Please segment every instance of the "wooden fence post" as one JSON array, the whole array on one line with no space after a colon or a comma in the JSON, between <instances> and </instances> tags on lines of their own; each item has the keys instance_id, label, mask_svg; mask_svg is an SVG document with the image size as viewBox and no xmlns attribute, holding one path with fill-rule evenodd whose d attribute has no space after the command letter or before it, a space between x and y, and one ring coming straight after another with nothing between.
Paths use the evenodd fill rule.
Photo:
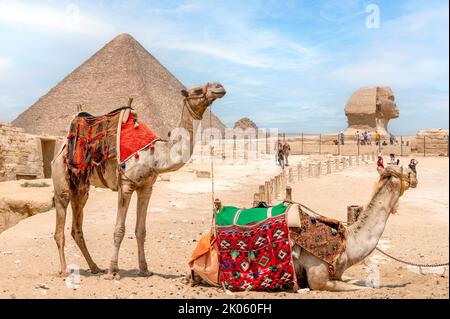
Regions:
<instances>
[{"instance_id":1,"label":"wooden fence post","mask_svg":"<svg viewBox=\"0 0 450 319\"><path fill-rule=\"evenodd\" d=\"M292 188L289 186L286 187L286 191L285 200L288 201L292 201Z\"/></svg>"},{"instance_id":2,"label":"wooden fence post","mask_svg":"<svg viewBox=\"0 0 450 319\"><path fill-rule=\"evenodd\" d=\"M264 201L268 204L270 205L271 201L271 189L270 191L271 186L270 185L270 181L266 181L265 180L263 189L264 195Z\"/></svg>"},{"instance_id":3,"label":"wooden fence post","mask_svg":"<svg viewBox=\"0 0 450 319\"><path fill-rule=\"evenodd\" d=\"M259 200L262 201L268 202L268 198L266 196L267 192L266 191L267 182L265 182L265 185L259 185L259 195L260 193L259 198L260 196Z\"/></svg>"},{"instance_id":4,"label":"wooden fence post","mask_svg":"<svg viewBox=\"0 0 450 319\"><path fill-rule=\"evenodd\" d=\"M293 169L291 168L289 168L288 175L288 179L289 183L293 183Z\"/></svg>"},{"instance_id":5,"label":"wooden fence post","mask_svg":"<svg viewBox=\"0 0 450 319\"><path fill-rule=\"evenodd\" d=\"M328 160L327 163L327 174L331 174L332 170L331 172L331 161Z\"/></svg>"}]
</instances>

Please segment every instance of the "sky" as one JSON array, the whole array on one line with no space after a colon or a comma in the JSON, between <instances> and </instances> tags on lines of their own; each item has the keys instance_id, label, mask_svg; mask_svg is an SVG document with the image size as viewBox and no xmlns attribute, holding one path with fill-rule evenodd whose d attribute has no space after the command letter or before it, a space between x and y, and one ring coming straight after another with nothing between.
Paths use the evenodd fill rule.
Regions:
<instances>
[{"instance_id":1,"label":"sky","mask_svg":"<svg viewBox=\"0 0 450 319\"><path fill-rule=\"evenodd\" d=\"M336 132L348 126L344 112L345 104L353 92L364 86L390 86L395 95L400 117L389 122L389 130L394 134L414 135L419 129L436 128L448 129L449 103L449 5L447 0L397 1L330 0L326 1L301 0L191 1L105 1L0 1L0 121L11 121L119 33L129 33L178 78L187 87L217 81L225 86L228 95L213 104L213 111L228 127L243 116L251 118L259 127L275 128L288 133L313 133Z\"/></svg>"}]
</instances>

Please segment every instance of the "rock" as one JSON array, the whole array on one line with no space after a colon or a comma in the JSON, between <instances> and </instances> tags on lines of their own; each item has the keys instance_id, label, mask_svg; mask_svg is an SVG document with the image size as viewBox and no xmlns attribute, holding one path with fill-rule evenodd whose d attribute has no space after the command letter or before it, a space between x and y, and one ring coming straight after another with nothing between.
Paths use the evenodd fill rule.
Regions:
<instances>
[{"instance_id":1,"label":"rock","mask_svg":"<svg viewBox=\"0 0 450 319\"><path fill-rule=\"evenodd\" d=\"M399 117L399 111L396 105L394 95L392 91L389 87L380 87L365 87L358 90L350 97L345 107L345 114L348 120L348 127L344 134L350 135L354 135L358 129L361 132L368 131L372 131L372 136L374 139L375 131L377 131L383 136L390 136L387 128L389 120Z\"/></svg>"},{"instance_id":2,"label":"rock","mask_svg":"<svg viewBox=\"0 0 450 319\"><path fill-rule=\"evenodd\" d=\"M210 178L211 174L209 171L206 171L196 170L196 176L199 178Z\"/></svg>"},{"instance_id":3,"label":"rock","mask_svg":"<svg viewBox=\"0 0 450 319\"><path fill-rule=\"evenodd\" d=\"M46 284L42 283L38 283L35 288L38 289L43 289L47 290L50 289Z\"/></svg>"}]
</instances>

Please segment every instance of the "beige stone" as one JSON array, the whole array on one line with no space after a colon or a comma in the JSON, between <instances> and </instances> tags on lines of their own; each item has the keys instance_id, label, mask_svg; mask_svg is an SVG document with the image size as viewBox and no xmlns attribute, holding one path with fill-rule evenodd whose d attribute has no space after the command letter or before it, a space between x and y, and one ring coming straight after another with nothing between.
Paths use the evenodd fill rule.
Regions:
<instances>
[{"instance_id":1,"label":"beige stone","mask_svg":"<svg viewBox=\"0 0 450 319\"><path fill-rule=\"evenodd\" d=\"M395 98L392 90L388 87L364 87L352 94L345 107L345 114L348 120L348 127L345 134L354 134L357 130L362 131L369 131L373 132L377 131L384 136L389 135L388 128L388 121L399 116L399 110L395 102Z\"/></svg>"}]
</instances>

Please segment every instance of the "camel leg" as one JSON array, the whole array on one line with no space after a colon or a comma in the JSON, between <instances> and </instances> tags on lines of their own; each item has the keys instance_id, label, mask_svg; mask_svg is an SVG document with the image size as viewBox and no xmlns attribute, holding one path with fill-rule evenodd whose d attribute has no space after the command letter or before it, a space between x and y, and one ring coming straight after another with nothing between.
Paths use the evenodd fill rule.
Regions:
<instances>
[{"instance_id":1,"label":"camel leg","mask_svg":"<svg viewBox=\"0 0 450 319\"><path fill-rule=\"evenodd\" d=\"M311 266L306 269L308 284L311 290L315 290L338 291L353 291L367 289L369 288L367 287L358 286L341 281L337 280L331 280L328 271L328 264L322 263L317 265Z\"/></svg>"},{"instance_id":2,"label":"camel leg","mask_svg":"<svg viewBox=\"0 0 450 319\"><path fill-rule=\"evenodd\" d=\"M114 233L114 251L113 255L111 259L110 266L108 273L107 279L119 279L120 277L118 273L119 270L118 265L118 257L121 244L125 234L125 225L126 217L129 205L132 195L134 191L134 185L124 182L118 189L118 209L115 228Z\"/></svg>"},{"instance_id":3,"label":"camel leg","mask_svg":"<svg viewBox=\"0 0 450 319\"><path fill-rule=\"evenodd\" d=\"M63 276L67 275L67 267L64 250L65 243L65 239L64 230L66 218L67 208L70 200L69 196L57 196L55 193L54 200L53 198L56 211L56 227L54 236L58 249L60 261L60 265L61 269L59 274Z\"/></svg>"},{"instance_id":4,"label":"camel leg","mask_svg":"<svg viewBox=\"0 0 450 319\"><path fill-rule=\"evenodd\" d=\"M83 209L87 201L89 195L88 190L81 191L75 192L72 195L71 203L73 216L72 221L72 229L71 234L77 244L83 255L90 269L92 274L98 273L100 270L91 257L87 248L84 238L82 229L83 219Z\"/></svg>"},{"instance_id":5,"label":"camel leg","mask_svg":"<svg viewBox=\"0 0 450 319\"><path fill-rule=\"evenodd\" d=\"M137 216L135 232L137 242L138 250L139 268L140 270L139 275L144 276L150 276L154 274L148 270L145 254L144 247L146 236L146 220L147 210L149 202L152 192L152 185L147 185L137 190Z\"/></svg>"}]
</instances>

